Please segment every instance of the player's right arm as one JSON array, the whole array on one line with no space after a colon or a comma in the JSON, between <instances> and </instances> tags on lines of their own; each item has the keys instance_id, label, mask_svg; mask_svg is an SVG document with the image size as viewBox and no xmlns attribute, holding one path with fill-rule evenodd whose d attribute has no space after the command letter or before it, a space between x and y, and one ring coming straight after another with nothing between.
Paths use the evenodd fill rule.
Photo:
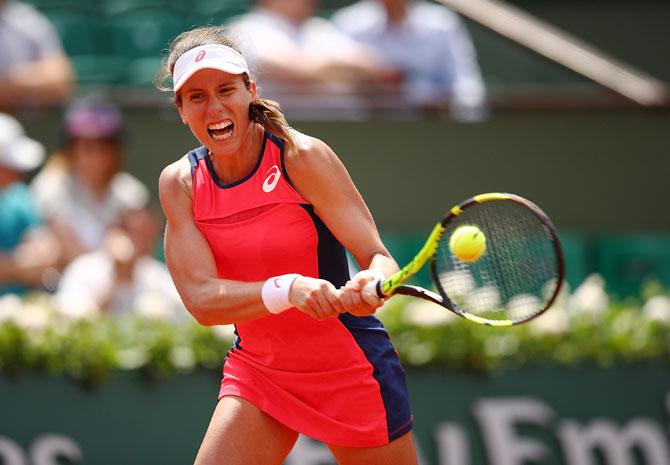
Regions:
<instances>
[{"instance_id":1,"label":"player's right arm","mask_svg":"<svg viewBox=\"0 0 670 465\"><path fill-rule=\"evenodd\" d=\"M164 241L166 262L173 280L185 306L198 322L204 325L216 325L245 322L269 315L260 294L264 282L252 283L228 280L218 278L215 260L208 243L196 225L192 209L190 164L185 157L163 169L159 179L159 193L161 204L167 220ZM319 319L337 315L339 309L332 309L333 303L323 301L323 292L318 288L326 282L309 278L300 278L300 285L292 289L291 301L303 311L313 317ZM337 306L337 298L331 299Z\"/></svg>"},{"instance_id":2,"label":"player's right arm","mask_svg":"<svg viewBox=\"0 0 670 465\"><path fill-rule=\"evenodd\" d=\"M197 321L204 325L228 324L252 320L269 314L260 297L263 283L247 283L218 279L214 257L207 242L195 223L191 200L191 179L189 162L185 157L163 169L159 179L159 193L161 204L167 220L164 241L166 262L173 280L185 306Z\"/></svg>"}]
</instances>

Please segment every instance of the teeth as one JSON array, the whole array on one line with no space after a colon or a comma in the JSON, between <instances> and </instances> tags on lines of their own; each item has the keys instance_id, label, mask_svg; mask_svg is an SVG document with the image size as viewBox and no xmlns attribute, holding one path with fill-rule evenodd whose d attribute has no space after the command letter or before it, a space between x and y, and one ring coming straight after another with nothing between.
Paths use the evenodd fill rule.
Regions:
<instances>
[{"instance_id":1,"label":"teeth","mask_svg":"<svg viewBox=\"0 0 670 465\"><path fill-rule=\"evenodd\" d=\"M232 136L232 132L228 132L223 135L212 134L212 138L215 140L219 141L228 139L229 138Z\"/></svg>"},{"instance_id":2,"label":"teeth","mask_svg":"<svg viewBox=\"0 0 670 465\"><path fill-rule=\"evenodd\" d=\"M231 125L232 125L232 121L224 121L226 122L221 122L208 125L208 129L213 130L217 130L224 129Z\"/></svg>"}]
</instances>

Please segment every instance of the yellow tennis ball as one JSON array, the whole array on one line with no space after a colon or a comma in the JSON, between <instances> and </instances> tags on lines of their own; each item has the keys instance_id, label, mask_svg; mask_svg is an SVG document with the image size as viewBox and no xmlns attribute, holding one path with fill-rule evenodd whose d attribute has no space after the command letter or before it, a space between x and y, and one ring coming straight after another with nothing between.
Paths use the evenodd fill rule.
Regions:
<instances>
[{"instance_id":1,"label":"yellow tennis ball","mask_svg":"<svg viewBox=\"0 0 670 465\"><path fill-rule=\"evenodd\" d=\"M486 250L486 238L482 231L475 226L469 225L464 225L457 228L452 234L450 238L449 245L451 252L460 260L467 263L473 262L477 260L483 255Z\"/></svg>"}]
</instances>

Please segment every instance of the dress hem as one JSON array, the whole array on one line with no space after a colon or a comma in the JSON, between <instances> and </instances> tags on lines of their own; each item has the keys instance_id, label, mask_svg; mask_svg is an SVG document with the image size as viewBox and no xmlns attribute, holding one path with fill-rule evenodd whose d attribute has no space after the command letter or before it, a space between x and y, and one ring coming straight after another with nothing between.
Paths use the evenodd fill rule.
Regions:
<instances>
[{"instance_id":1,"label":"dress hem","mask_svg":"<svg viewBox=\"0 0 670 465\"><path fill-rule=\"evenodd\" d=\"M330 440L327 434L320 434L316 432L303 431L304 429L294 424L288 419L282 418L266 406L261 402L257 401L251 396L244 393L236 386L239 389L225 390L222 388L218 396L218 400L229 396L241 398L249 402L288 428L325 444L343 447L362 448L380 447L388 444L392 441L404 435L412 429L413 422L413 418L394 431L383 440L372 440L369 434L357 434L353 441L344 441L336 439Z\"/></svg>"}]
</instances>

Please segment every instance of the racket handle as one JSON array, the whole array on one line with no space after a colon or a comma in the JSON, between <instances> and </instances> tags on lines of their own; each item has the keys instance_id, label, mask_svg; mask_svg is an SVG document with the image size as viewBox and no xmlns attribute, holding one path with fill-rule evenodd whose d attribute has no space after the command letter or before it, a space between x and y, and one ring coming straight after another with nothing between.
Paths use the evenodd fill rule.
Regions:
<instances>
[{"instance_id":1,"label":"racket handle","mask_svg":"<svg viewBox=\"0 0 670 465\"><path fill-rule=\"evenodd\" d=\"M381 299L383 299L387 297L383 292L382 289L382 285L384 281L385 280L377 280L375 284L375 290L377 294L377 296Z\"/></svg>"},{"instance_id":2,"label":"racket handle","mask_svg":"<svg viewBox=\"0 0 670 465\"><path fill-rule=\"evenodd\" d=\"M387 296L382 292L383 279L371 281L364 286L363 292L366 293L376 295L381 299L383 299Z\"/></svg>"}]
</instances>

